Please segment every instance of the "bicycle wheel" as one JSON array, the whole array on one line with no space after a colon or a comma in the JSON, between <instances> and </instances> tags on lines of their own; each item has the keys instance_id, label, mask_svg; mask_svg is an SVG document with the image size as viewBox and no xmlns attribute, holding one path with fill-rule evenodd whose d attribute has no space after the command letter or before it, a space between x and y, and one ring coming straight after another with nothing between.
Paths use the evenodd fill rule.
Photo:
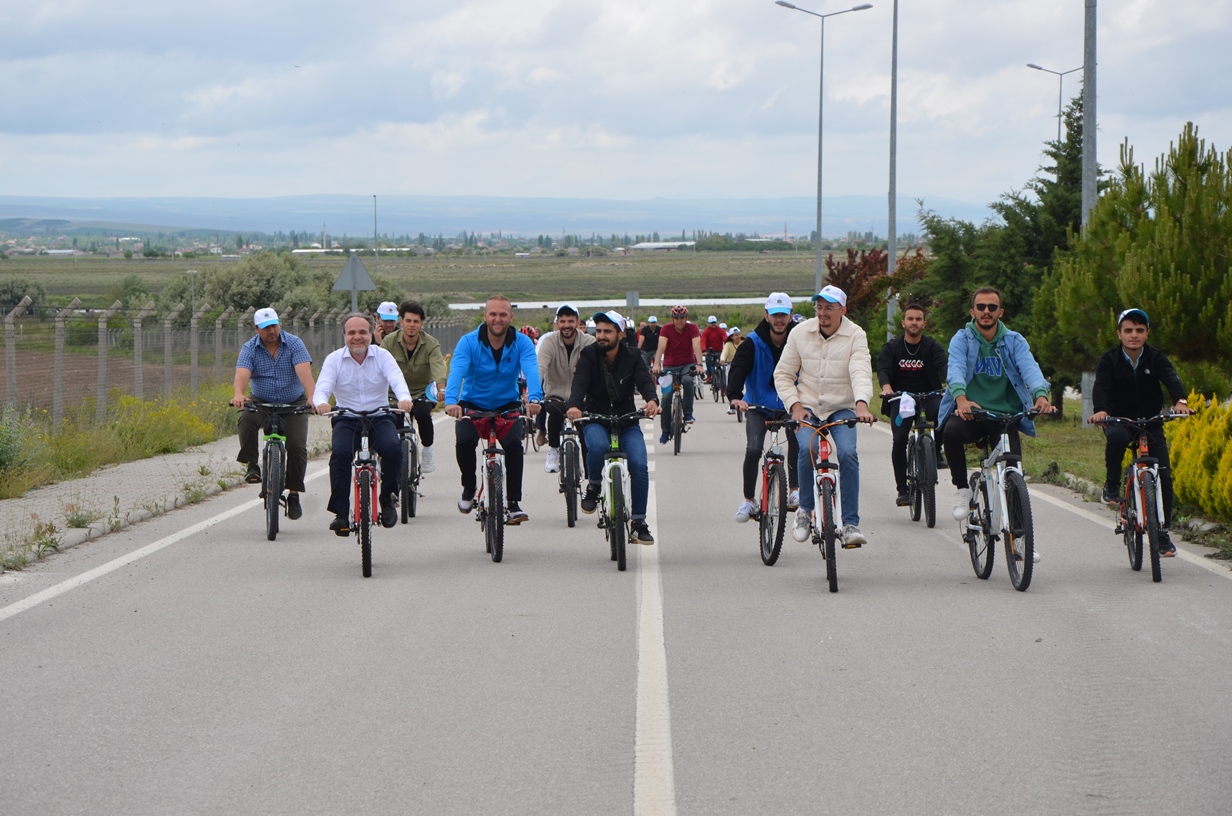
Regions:
<instances>
[{"instance_id":1,"label":"bicycle wheel","mask_svg":"<svg viewBox=\"0 0 1232 816\"><path fill-rule=\"evenodd\" d=\"M787 488L785 471L782 463L772 459L768 464L765 486L766 505L760 519L760 550L763 563L768 566L773 566L780 554L784 536L787 512Z\"/></svg>"},{"instance_id":2,"label":"bicycle wheel","mask_svg":"<svg viewBox=\"0 0 1232 816\"><path fill-rule=\"evenodd\" d=\"M407 491L404 497L404 506L406 506L409 517L414 518L417 513L418 487L421 478L420 465L420 449L417 436L412 436L410 448L410 462L408 470L408 478Z\"/></svg>"},{"instance_id":3,"label":"bicycle wheel","mask_svg":"<svg viewBox=\"0 0 1232 816\"><path fill-rule=\"evenodd\" d=\"M370 577L372 568L371 559L371 532L373 477L372 471L364 467L358 474L358 520L357 529L361 551L361 564L363 577Z\"/></svg>"},{"instance_id":4,"label":"bicycle wheel","mask_svg":"<svg viewBox=\"0 0 1232 816\"><path fill-rule=\"evenodd\" d=\"M402 463L399 474L400 520L402 524L408 523L409 519L413 514L410 507L411 485L411 446L409 434L401 436L401 443Z\"/></svg>"},{"instance_id":5,"label":"bicycle wheel","mask_svg":"<svg viewBox=\"0 0 1232 816\"><path fill-rule=\"evenodd\" d=\"M1025 591L1029 586L1032 578L1034 554L1033 527L1029 497L1025 481L1021 473L1008 469L1005 475L1006 511L1005 553L1012 585L1019 591Z\"/></svg>"},{"instance_id":6,"label":"bicycle wheel","mask_svg":"<svg viewBox=\"0 0 1232 816\"><path fill-rule=\"evenodd\" d=\"M1152 581L1159 583L1162 579L1160 560L1161 533L1156 502L1156 492L1157 488L1154 473L1147 471L1142 474L1142 485L1144 501L1144 526L1149 547Z\"/></svg>"},{"instance_id":7,"label":"bicycle wheel","mask_svg":"<svg viewBox=\"0 0 1232 816\"><path fill-rule=\"evenodd\" d=\"M906 477L910 500L909 511L910 518L913 522L917 522L921 519L923 506L918 473L919 461L917 456L915 438L909 436L907 441L906 458Z\"/></svg>"},{"instance_id":8,"label":"bicycle wheel","mask_svg":"<svg viewBox=\"0 0 1232 816\"><path fill-rule=\"evenodd\" d=\"M1132 492L1134 488L1132 476L1128 471L1125 476L1122 493L1121 520L1121 530L1129 558L1131 569L1136 572L1141 570L1143 553L1143 539L1140 525Z\"/></svg>"},{"instance_id":9,"label":"bicycle wheel","mask_svg":"<svg viewBox=\"0 0 1232 816\"><path fill-rule=\"evenodd\" d=\"M676 397L673 401L672 410L673 450L674 455L679 455L684 426L683 403L683 392L676 395Z\"/></svg>"},{"instance_id":10,"label":"bicycle wheel","mask_svg":"<svg viewBox=\"0 0 1232 816\"><path fill-rule=\"evenodd\" d=\"M280 447L276 443L266 444L264 455L264 466L263 470L264 482L263 488L266 517L267 539L271 541L275 540L279 531L279 527L281 511L281 497L284 483L283 460L280 454Z\"/></svg>"},{"instance_id":11,"label":"bicycle wheel","mask_svg":"<svg viewBox=\"0 0 1232 816\"><path fill-rule=\"evenodd\" d=\"M562 446L561 477L566 505L567 526L571 528L575 526L578 512L579 490L578 467L578 454L577 445L572 439L566 439Z\"/></svg>"},{"instance_id":12,"label":"bicycle wheel","mask_svg":"<svg viewBox=\"0 0 1232 816\"><path fill-rule=\"evenodd\" d=\"M737 407L736 412L737 423L742 423L744 420L744 410Z\"/></svg>"},{"instance_id":13,"label":"bicycle wheel","mask_svg":"<svg viewBox=\"0 0 1232 816\"><path fill-rule=\"evenodd\" d=\"M834 487L826 481L821 483L820 510L822 531L822 541L826 563L826 574L830 592L834 593L838 591L836 556L837 532L834 520Z\"/></svg>"},{"instance_id":14,"label":"bicycle wheel","mask_svg":"<svg viewBox=\"0 0 1232 816\"><path fill-rule=\"evenodd\" d=\"M493 561L499 563L503 557L504 504L503 495L503 471L502 464L498 461L492 463L487 470L487 516L486 533L488 537L489 552Z\"/></svg>"},{"instance_id":15,"label":"bicycle wheel","mask_svg":"<svg viewBox=\"0 0 1232 816\"><path fill-rule=\"evenodd\" d=\"M921 434L918 441L917 450L918 461L916 471L917 484L926 524L928 528L934 528L936 521L936 498L935 491L937 479L937 470L934 438L927 434Z\"/></svg>"},{"instance_id":16,"label":"bicycle wheel","mask_svg":"<svg viewBox=\"0 0 1232 816\"><path fill-rule=\"evenodd\" d=\"M608 531L618 571L626 571L626 547L628 528L628 522L622 481L619 473L614 473L611 485L611 511Z\"/></svg>"},{"instance_id":17,"label":"bicycle wheel","mask_svg":"<svg viewBox=\"0 0 1232 816\"><path fill-rule=\"evenodd\" d=\"M968 515L967 526L964 536L968 543L973 570L978 578L986 580L991 573L995 557L995 537L990 529L991 525L991 512L986 481L980 473L972 474L970 488L977 505Z\"/></svg>"}]
</instances>

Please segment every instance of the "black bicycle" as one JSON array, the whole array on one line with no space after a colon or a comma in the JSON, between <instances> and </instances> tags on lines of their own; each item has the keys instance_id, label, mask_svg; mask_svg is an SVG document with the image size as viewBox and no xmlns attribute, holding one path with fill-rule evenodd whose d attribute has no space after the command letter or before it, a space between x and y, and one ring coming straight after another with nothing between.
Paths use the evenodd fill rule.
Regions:
<instances>
[{"instance_id":1,"label":"black bicycle","mask_svg":"<svg viewBox=\"0 0 1232 816\"><path fill-rule=\"evenodd\" d=\"M263 429L264 444L261 466L262 479L260 497L264 500L267 540L274 541L279 531L280 515L286 512L285 486L286 454L286 439L284 417L312 413L314 408L305 404L268 403L256 401L247 401L241 410L265 414Z\"/></svg>"},{"instance_id":2,"label":"black bicycle","mask_svg":"<svg viewBox=\"0 0 1232 816\"><path fill-rule=\"evenodd\" d=\"M934 528L936 520L935 488L938 482L937 450L934 432L936 425L935 419L928 416L925 406L928 399L945 394L944 388L928 392L898 392L886 395L891 401L900 400L906 395L914 401L916 409L913 426L908 437L906 458L908 491L910 498L910 516L912 521L919 521L923 515L928 528Z\"/></svg>"},{"instance_id":3,"label":"black bicycle","mask_svg":"<svg viewBox=\"0 0 1232 816\"><path fill-rule=\"evenodd\" d=\"M577 427L566 415L561 433L560 457L558 481L559 492L565 497L567 525L571 528L575 526L578 516L578 508L583 468L581 438ZM558 412L564 416L565 402L557 397L544 400L543 408L544 412Z\"/></svg>"},{"instance_id":4,"label":"black bicycle","mask_svg":"<svg viewBox=\"0 0 1232 816\"><path fill-rule=\"evenodd\" d=\"M766 428L770 433L769 445L762 454L760 477L760 498L754 502L756 506L750 517L758 521L760 552L763 563L768 566L774 566L780 554L785 532L789 496L787 468L781 436L782 432L793 433L797 423L787 417L785 410L750 404L749 409L759 411L767 416Z\"/></svg>"},{"instance_id":5,"label":"black bicycle","mask_svg":"<svg viewBox=\"0 0 1232 816\"><path fill-rule=\"evenodd\" d=\"M404 524L416 516L420 481L422 477L421 466L421 448L413 414L403 413L397 432L399 436L402 453L402 465L399 475L399 489L397 494L400 507L400 521ZM412 403L435 402L422 398L415 398ZM390 402L390 409L397 409L397 402Z\"/></svg>"}]
</instances>

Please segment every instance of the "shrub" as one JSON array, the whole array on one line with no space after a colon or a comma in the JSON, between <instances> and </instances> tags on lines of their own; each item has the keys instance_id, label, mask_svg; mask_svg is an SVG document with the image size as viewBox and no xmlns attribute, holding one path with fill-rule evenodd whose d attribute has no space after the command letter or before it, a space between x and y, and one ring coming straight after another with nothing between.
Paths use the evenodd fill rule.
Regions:
<instances>
[{"instance_id":1,"label":"shrub","mask_svg":"<svg viewBox=\"0 0 1232 816\"><path fill-rule=\"evenodd\" d=\"M1207 399L1202 394L1190 394L1189 403L1198 413L1183 421L1171 423L1166 427L1176 497L1179 501L1198 507L1208 515L1232 521L1232 406Z\"/></svg>"}]
</instances>

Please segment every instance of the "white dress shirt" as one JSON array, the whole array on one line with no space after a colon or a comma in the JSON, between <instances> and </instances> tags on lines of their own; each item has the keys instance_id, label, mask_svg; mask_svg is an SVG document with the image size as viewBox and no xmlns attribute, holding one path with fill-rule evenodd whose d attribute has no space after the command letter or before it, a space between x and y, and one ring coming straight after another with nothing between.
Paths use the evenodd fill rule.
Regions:
<instances>
[{"instance_id":1,"label":"white dress shirt","mask_svg":"<svg viewBox=\"0 0 1232 816\"><path fill-rule=\"evenodd\" d=\"M331 352L325 359L316 382L316 389L313 396L313 405L327 404L331 395L335 397L337 406L359 411L371 411L388 406L388 391L392 389L398 400L410 400L411 396L401 371L393 355L379 346L371 345L362 363L357 362L346 347Z\"/></svg>"}]
</instances>

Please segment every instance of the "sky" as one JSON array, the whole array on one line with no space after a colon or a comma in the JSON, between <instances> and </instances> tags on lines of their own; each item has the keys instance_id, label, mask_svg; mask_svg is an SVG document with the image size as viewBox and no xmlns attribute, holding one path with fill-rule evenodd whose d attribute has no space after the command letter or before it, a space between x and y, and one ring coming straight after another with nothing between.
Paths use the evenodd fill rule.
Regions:
<instances>
[{"instance_id":1,"label":"sky","mask_svg":"<svg viewBox=\"0 0 1232 816\"><path fill-rule=\"evenodd\" d=\"M353 3L288 0L188 4L149 0L0 0L0 89L0 194L38 196L165 196L254 197L338 193L378 195L464 195L621 199L767 198L816 195L819 20L764 0L449 0L375 0ZM1056 137L1058 78L1026 67L1031 62L1060 71L1083 65L1084 0L901 0L899 15L898 194L985 203L1028 182L1043 162L1043 143ZM1104 0L1099 4L1098 153L1101 165L1113 168L1126 138L1149 167L1191 120L1209 143L1226 152L1232 144L1232 4L1223 0ZM888 188L892 0L875 0L874 7L825 21L824 176L826 195L885 195ZM831 0L802 0L799 5L824 13L851 7ZM1080 90L1077 72L1063 79L1066 101Z\"/></svg>"}]
</instances>

